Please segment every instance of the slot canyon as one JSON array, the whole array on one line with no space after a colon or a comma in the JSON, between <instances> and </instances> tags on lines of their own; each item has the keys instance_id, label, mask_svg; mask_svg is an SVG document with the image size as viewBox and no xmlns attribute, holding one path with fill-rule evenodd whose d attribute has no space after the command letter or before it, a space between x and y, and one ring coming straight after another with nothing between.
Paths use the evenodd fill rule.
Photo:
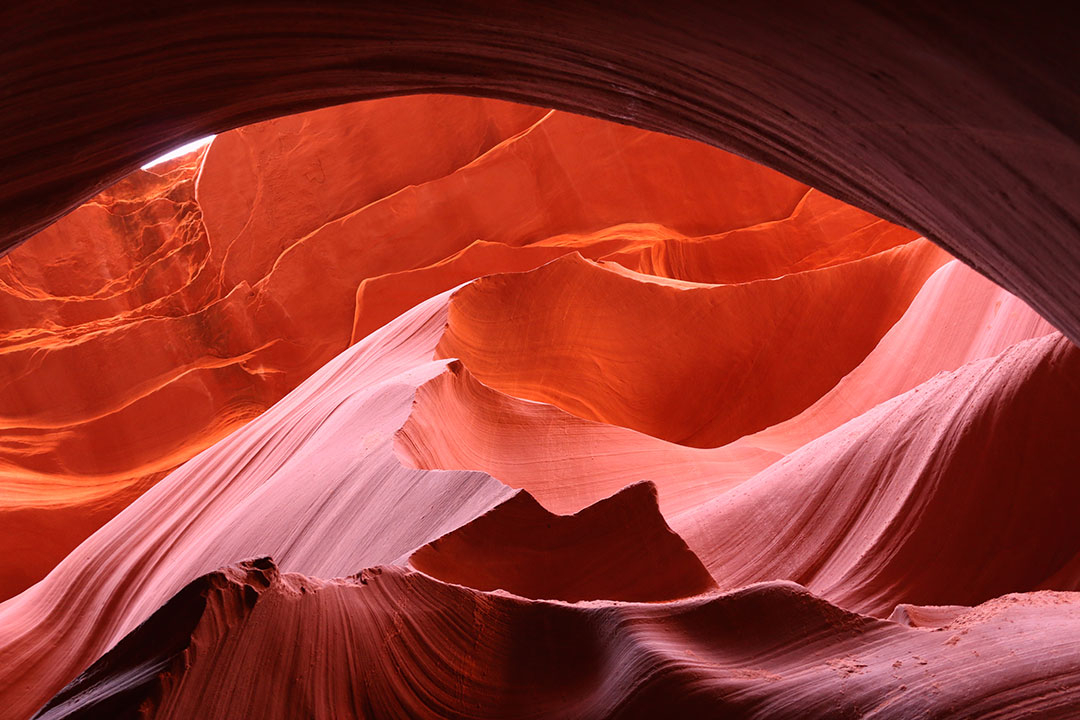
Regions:
<instances>
[{"instance_id":1,"label":"slot canyon","mask_svg":"<svg viewBox=\"0 0 1080 720\"><path fill-rule=\"evenodd\" d=\"M0 253L0 720L122 718L1073 718L1080 717L1080 118L1080 62L1069 12L991 3L977 10L845 0L820 4L474 3L117 3L15 2L2 11Z\"/></svg>"}]
</instances>

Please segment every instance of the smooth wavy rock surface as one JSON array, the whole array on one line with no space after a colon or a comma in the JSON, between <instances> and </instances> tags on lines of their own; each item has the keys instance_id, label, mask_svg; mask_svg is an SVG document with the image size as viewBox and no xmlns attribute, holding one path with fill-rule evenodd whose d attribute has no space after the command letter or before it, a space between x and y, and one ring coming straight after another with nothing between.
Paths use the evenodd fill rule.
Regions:
<instances>
[{"instance_id":1,"label":"smooth wavy rock surface","mask_svg":"<svg viewBox=\"0 0 1080 720\"><path fill-rule=\"evenodd\" d=\"M404 463L423 469L482 469L515 488L525 488L546 507L558 513L574 513L638 480L649 480L658 488L660 508L668 515L692 508L743 481L782 457L779 453L762 450L739 441L717 449L698 449L664 441L638 432L578 417L552 405L510 397L479 382L458 360L448 365L448 371L419 386L410 415L396 435L396 451Z\"/></svg>"},{"instance_id":2,"label":"smooth wavy rock surface","mask_svg":"<svg viewBox=\"0 0 1080 720\"><path fill-rule=\"evenodd\" d=\"M677 652L690 665L689 676L635 632L629 646L606 630L595 640L597 613L618 618L626 606L603 599L581 606L473 592L501 588L542 597L620 595L650 579L588 578L592 561L608 564L633 547L615 544L612 532L660 533L649 548L671 547L674 554L654 561L637 551L625 570L686 567L677 596L711 587L694 555L647 504L627 502L649 486L641 484L571 518L558 519L484 472L412 469L394 453L408 446L411 419L426 405L421 392L441 386L479 396L474 409L488 412L501 397L513 413L532 407L587 435L605 426L648 453L666 445L660 497L700 455L730 450L698 450L571 415L553 406L509 397L466 375L462 360L434 359L452 328L451 309L471 284L426 301L349 349L263 415L167 477L80 546L42 582L0 606L0 692L14 717L27 717L98 658L105 657L90 677L101 689L61 694L50 712L73 711L90 701L119 702L149 683L192 644L169 634L159 645L144 639L117 646L142 648L134 661L105 654L193 579L237 558L269 552L310 591L372 564L404 564L409 556L452 585L414 576L438 594L420 614L477 648L473 629L496 622L475 614L489 611L509 622L519 606L572 619L567 628L531 614L523 622L545 628L556 687L547 706L521 680L523 669L548 666L532 644L463 655L420 619L412 627L428 652L473 658L475 669L452 670L448 682L414 668L418 650L367 650L390 662L370 699L348 679L342 681L359 706L297 690L286 698L211 692L209 687L255 687L245 656L282 658L273 673L327 678L327 671L296 675L307 660L271 648L288 640L281 627L303 628L302 618L259 621L250 646L226 646L204 671L190 657L163 677L185 682L174 696L155 690L163 716L227 712L339 714L354 706L403 713L536 712L572 716L646 712L653 692L687 711L715 711L728 703L744 715L772 712L801 716L817 707L895 707L898 718L916 707L941 710L956 700L904 691L916 682L942 685L918 663L954 636L912 640L917 650L842 631L839 650L802 608L774 609L754 588L730 592L746 599L742 622L695 615L713 596L643 611L664 628L672 612ZM772 574L780 596L811 597L775 580L798 575L824 597L810 604L839 623L882 628L886 636L910 625L849 614L853 606L887 615L891 604L959 604L981 595L1073 584L1067 573L1075 547L1068 497L1069 436L1048 435L1026 455L1006 441L1031 421L1031 412L1074 428L1076 349L1054 332L935 378L893 401L886 402L708 502L688 503L668 520L724 588ZM1008 696L1073 709L1071 650L1046 628L1060 620L1034 612L1030 651L1062 658L1062 692L1048 700L1030 679L1051 677L1034 668L995 675L988 707ZM760 653L794 653L779 670L753 659L743 627L750 620L790 628ZM495 677L491 698L470 699L457 690L437 701L402 677L432 677L436 687L481 687L459 672ZM865 699L849 695L850 682L830 691L823 678L862 677L860 653L872 655L885 674L910 661L913 675L865 677ZM978 658L1017 651L1009 634L977 641ZM986 485L960 472L974 461L1003 479ZM452 597L465 592L472 624L457 625ZM574 542L555 574L544 575L561 539ZM196 654L216 657L222 619ZM343 623L363 622L361 613L334 599ZM1041 607L1049 595L1025 594L1005 603ZM1034 462L1039 473L1020 490L1017 468ZM358 653L361 628L350 625L345 654ZM941 662L947 678L962 667L950 648ZM448 548L439 562L423 547L434 540ZM531 283L551 266L505 278ZM773 686L773 676L803 678L807 685ZM982 458L985 437L1002 444L998 454ZM633 658L639 651L660 664L651 670ZM816 542L793 541L796 524ZM825 642L821 657L798 647ZM519 560L500 570L500 550ZM570 667L578 699L564 689ZM977 690L953 688L958 697L976 698ZM329 622L324 611L313 611L318 628ZM739 691L716 690L733 677ZM536 521L551 528L519 532ZM906 420L916 433L893 431ZM805 513L827 508L832 512L806 519Z\"/></svg>"},{"instance_id":3,"label":"smooth wavy rock surface","mask_svg":"<svg viewBox=\"0 0 1080 720\"><path fill-rule=\"evenodd\" d=\"M982 718L1013 714L1062 719L1076 706L1080 668L1080 594L1047 592L1007 596L962 612L941 627L922 629L843 611L792 583L776 582L665 604L540 602L448 584L401 568L372 567L346 579L326 581L280 571L266 558L204 576L194 581L51 701L36 717L46 719L147 715L158 718L298 717L599 718L658 716L767 718L912 717Z\"/></svg>"},{"instance_id":4,"label":"smooth wavy rock surface","mask_svg":"<svg viewBox=\"0 0 1080 720\"><path fill-rule=\"evenodd\" d=\"M1033 590L1049 584L1067 590L1080 588L1077 571L1061 573L1080 551L1080 526L1075 521L1075 509L1080 503L1080 486L1076 482L1077 428L1080 424L1080 350L1057 332L1016 344L999 355L938 376L884 403L797 450L738 487L672 522L725 588L769 578L793 579L843 607L886 616L901 601L921 605L971 605L1010 592Z\"/></svg>"},{"instance_id":5,"label":"smooth wavy rock surface","mask_svg":"<svg viewBox=\"0 0 1080 720\"><path fill-rule=\"evenodd\" d=\"M946 257L925 243L909 248L916 235L733 155L691 142L583 117L501 102L448 96L418 96L347 105L261 123L217 136L205 150L137 172L0 260L0 537L0 598L13 595L39 579L89 534L172 469L257 416L348 346L427 298L485 274L530 270L569 253L611 261L632 270L693 282L742 283L820 270L858 276L842 285L881 309L876 317L853 316L847 330L853 350L822 381L833 383L836 371L857 362L912 296L921 274ZM870 276L890 263L911 266L886 282ZM773 313L789 298L771 293ZM812 385L801 403L818 398ZM865 260L867 271L848 268Z\"/></svg>"},{"instance_id":6,"label":"smooth wavy rock surface","mask_svg":"<svg viewBox=\"0 0 1080 720\"><path fill-rule=\"evenodd\" d=\"M861 364L807 410L788 420L715 449L695 449L653 439L630 430L573 416L555 406L513 398L480 383L460 362L419 389L409 419L398 434L398 454L413 466L431 469L483 469L512 486L526 489L547 507L559 512L574 512L616 491L629 480L649 479L657 485L662 509L668 517L678 516L756 474L780 458L881 403L918 386L941 372L957 370L968 362L992 357L1015 343L1049 334L1053 328L1023 303L954 260L934 272L905 313Z\"/></svg>"},{"instance_id":7,"label":"smooth wavy rock surface","mask_svg":"<svg viewBox=\"0 0 1080 720\"><path fill-rule=\"evenodd\" d=\"M956 261L951 261L938 270L926 283L904 314L860 364L812 406L798 416L743 439L747 442L778 452L787 453L881 403L916 387L941 372L956 370L968 363L992 357L1018 342L1043 336L1053 332L1053 327L1018 299Z\"/></svg>"},{"instance_id":8,"label":"smooth wavy rock surface","mask_svg":"<svg viewBox=\"0 0 1080 720\"><path fill-rule=\"evenodd\" d=\"M0 592L0 718L677 717L798 718L1076 717L1080 712L1080 485L1080 349L1021 300L911 232L735 156L688 141L542 108L460 97L418 96L314 111L229 132L196 152L134 174L0 260ZM989 227L963 215L977 205L952 207L955 232ZM775 127L769 138L796 165L800 146ZM896 175L878 168L874 188L895 190ZM915 194L880 200L902 216ZM103 165L79 154L71 162L91 175ZM919 184L941 181L930 166Z\"/></svg>"},{"instance_id":9,"label":"smooth wavy rock surface","mask_svg":"<svg viewBox=\"0 0 1080 720\"><path fill-rule=\"evenodd\" d=\"M345 352L266 413L195 458L154 486L65 558L43 581L0 605L0 694L12 717L25 717L192 579L231 561L226 558L272 553L287 570L327 577L349 574L369 565L405 561L414 550L475 518L514 494L510 488L481 472L420 471L404 467L393 454L393 433L406 420L416 387L443 371L447 362L431 360L445 321L446 297L436 297Z\"/></svg>"},{"instance_id":10,"label":"smooth wavy rock surface","mask_svg":"<svg viewBox=\"0 0 1080 720\"><path fill-rule=\"evenodd\" d=\"M642 275L615 265L603 266L570 256L523 275L500 275L485 277L463 288L451 303L449 328L438 349L443 356L460 358L479 380L510 395L556 405L578 416L626 427L692 447L718 447L801 412L859 363L898 318L929 275L946 259L937 248L921 240L859 260L757 282L707 285ZM843 337L825 331L826 322L845 327ZM813 356L814 364L785 362L792 357Z\"/></svg>"}]
</instances>

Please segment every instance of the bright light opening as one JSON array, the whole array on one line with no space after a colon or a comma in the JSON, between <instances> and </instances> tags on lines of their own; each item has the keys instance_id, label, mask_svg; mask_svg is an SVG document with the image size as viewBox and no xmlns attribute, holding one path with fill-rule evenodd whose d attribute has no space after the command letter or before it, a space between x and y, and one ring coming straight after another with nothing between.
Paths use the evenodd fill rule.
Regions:
<instances>
[{"instance_id":1,"label":"bright light opening","mask_svg":"<svg viewBox=\"0 0 1080 720\"><path fill-rule=\"evenodd\" d=\"M163 162L189 153L209 143L214 138L213 134L188 143L166 153L143 165L141 169L147 169Z\"/></svg>"}]
</instances>

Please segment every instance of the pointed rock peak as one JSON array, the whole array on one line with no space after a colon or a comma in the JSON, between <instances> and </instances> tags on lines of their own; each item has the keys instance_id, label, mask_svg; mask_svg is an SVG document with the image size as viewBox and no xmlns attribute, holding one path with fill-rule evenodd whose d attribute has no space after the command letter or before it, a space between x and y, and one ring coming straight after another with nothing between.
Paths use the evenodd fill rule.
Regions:
<instances>
[{"instance_id":1,"label":"pointed rock peak","mask_svg":"<svg viewBox=\"0 0 1080 720\"><path fill-rule=\"evenodd\" d=\"M575 602L601 599L648 602L668 601L700 594L715 588L715 583L698 558L668 526L658 509L656 487L650 482L638 482L572 515L557 515L548 511L523 490L482 516L417 550L409 559L412 567L440 580L485 591L503 590L528 598Z\"/></svg>"}]
</instances>

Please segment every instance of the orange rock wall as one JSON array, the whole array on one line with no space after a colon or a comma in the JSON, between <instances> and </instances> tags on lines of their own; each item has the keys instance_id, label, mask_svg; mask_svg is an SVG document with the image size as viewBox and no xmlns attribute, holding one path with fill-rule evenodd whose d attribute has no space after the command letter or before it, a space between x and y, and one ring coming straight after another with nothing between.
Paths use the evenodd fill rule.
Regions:
<instances>
[{"instance_id":1,"label":"orange rock wall","mask_svg":"<svg viewBox=\"0 0 1080 720\"><path fill-rule=\"evenodd\" d=\"M640 130L525 106L447 96L421 96L350 105L276 120L226 133L193 155L138 172L0 260L0 418L0 503L15 546L32 555L0 560L0 594L9 596L39 578L85 536L173 468L258 415L344 348L423 299L472 278L500 270L526 270L573 252L667 277L724 282L773 277L801 268L846 262L850 243L878 251L911 241L913 234L823 196L792 180L716 149ZM853 330L854 353L841 357L828 385L882 334L916 285L896 285L894 304L884 303L882 320ZM945 257L927 247L917 253L912 279ZM691 442L718 444L732 433L705 433ZM685 429L662 430L662 417L650 431L666 438ZM632 418L612 419L636 428Z\"/></svg>"},{"instance_id":2,"label":"orange rock wall","mask_svg":"<svg viewBox=\"0 0 1080 720\"><path fill-rule=\"evenodd\" d=\"M720 716L764 718L1075 715L1080 705L1080 538L1074 518L1079 349L1026 305L920 237L748 161L685 141L557 112L484 100L423 96L311 112L233 131L198 152L136 174L0 260L0 378L4 401L0 440L0 572L9 598L0 603L0 717L561 717Z\"/></svg>"}]
</instances>

